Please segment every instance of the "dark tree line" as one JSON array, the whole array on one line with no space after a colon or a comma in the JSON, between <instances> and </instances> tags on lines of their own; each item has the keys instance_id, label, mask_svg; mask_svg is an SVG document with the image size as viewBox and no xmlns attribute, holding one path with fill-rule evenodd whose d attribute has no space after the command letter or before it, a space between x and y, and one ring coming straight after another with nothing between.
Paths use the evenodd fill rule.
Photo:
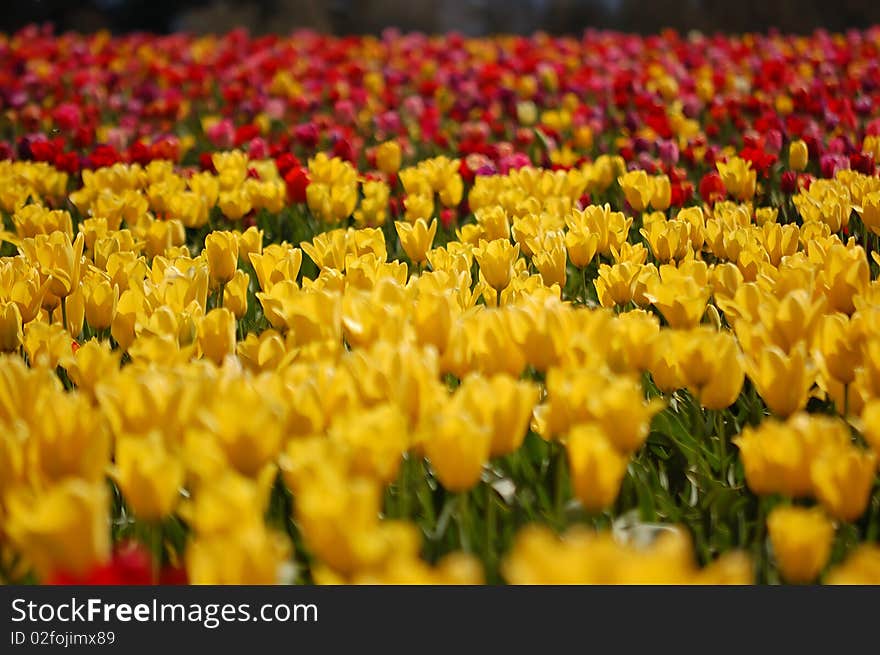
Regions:
<instances>
[{"instance_id":1,"label":"dark tree line","mask_svg":"<svg viewBox=\"0 0 880 655\"><path fill-rule=\"evenodd\" d=\"M577 33L589 26L642 33L655 32L664 27L687 30L740 32L763 31L773 26L785 31L805 33L821 27L835 32L880 23L880 1L876 0L657 0L21 0L6 3L0 19L0 30L11 32L31 22L53 22L59 30L92 31L105 28L118 32L141 30L161 33L181 29L199 32L224 31L240 25L255 33L286 32L301 26L336 33L376 33L389 26L429 32L456 30L469 34L501 32L526 33L539 29L552 33Z\"/></svg>"}]
</instances>

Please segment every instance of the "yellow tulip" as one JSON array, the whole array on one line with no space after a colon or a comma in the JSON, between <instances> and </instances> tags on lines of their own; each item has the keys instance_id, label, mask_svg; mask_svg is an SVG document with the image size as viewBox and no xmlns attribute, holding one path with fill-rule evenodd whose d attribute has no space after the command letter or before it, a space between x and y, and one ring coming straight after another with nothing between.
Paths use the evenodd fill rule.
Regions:
<instances>
[{"instance_id":1,"label":"yellow tulip","mask_svg":"<svg viewBox=\"0 0 880 655\"><path fill-rule=\"evenodd\" d=\"M671 327L676 328L688 328L695 327L700 321L705 311L712 289L706 284L701 284L692 276L670 265L662 265L660 269L660 280L654 280L645 296L661 313Z\"/></svg>"},{"instance_id":2,"label":"yellow tulip","mask_svg":"<svg viewBox=\"0 0 880 655\"><path fill-rule=\"evenodd\" d=\"M804 171L809 161L808 147L802 139L798 139L791 142L789 146L789 165L792 170L797 171Z\"/></svg>"},{"instance_id":3,"label":"yellow tulip","mask_svg":"<svg viewBox=\"0 0 880 655\"><path fill-rule=\"evenodd\" d=\"M432 421L425 438L424 445L425 452L438 479L445 489L452 492L464 492L478 484L483 465L488 461L491 450L492 434L485 426L477 422L473 416L462 412L447 411L436 415Z\"/></svg>"},{"instance_id":4,"label":"yellow tulip","mask_svg":"<svg viewBox=\"0 0 880 655\"><path fill-rule=\"evenodd\" d=\"M817 497L830 515L842 521L855 521L864 513L869 501L872 487L875 478L876 460L874 453L852 446L838 449L830 449L812 463L811 478Z\"/></svg>"},{"instance_id":5,"label":"yellow tulip","mask_svg":"<svg viewBox=\"0 0 880 655\"><path fill-rule=\"evenodd\" d=\"M474 255L479 265L481 274L491 288L500 294L510 283L514 273L514 263L519 255L519 245L512 245L508 239L497 239L490 242L481 241L479 247L474 250Z\"/></svg>"},{"instance_id":6,"label":"yellow tulip","mask_svg":"<svg viewBox=\"0 0 880 655\"><path fill-rule=\"evenodd\" d=\"M560 232L547 232L531 260L538 270L546 286L557 284L561 287L565 287L566 275L566 250L564 233Z\"/></svg>"},{"instance_id":7,"label":"yellow tulip","mask_svg":"<svg viewBox=\"0 0 880 655\"><path fill-rule=\"evenodd\" d=\"M819 508L806 508L790 506L776 507L767 518L767 527L775 558L784 579L792 583L810 583L816 579L829 560L834 533L834 526Z\"/></svg>"},{"instance_id":8,"label":"yellow tulip","mask_svg":"<svg viewBox=\"0 0 880 655\"><path fill-rule=\"evenodd\" d=\"M230 310L223 308L216 308L207 313L198 323L198 345L202 353L216 364L221 364L226 356L234 353L236 340L235 336L236 328L235 317Z\"/></svg>"},{"instance_id":9,"label":"yellow tulip","mask_svg":"<svg viewBox=\"0 0 880 655\"><path fill-rule=\"evenodd\" d=\"M784 423L771 419L764 420L757 428L747 427L732 441L739 447L748 486L753 492L761 495L779 493L792 497L802 497L812 495L814 490L811 467L825 452L840 452L850 444L850 431L844 422L833 418L802 414L793 415Z\"/></svg>"},{"instance_id":10,"label":"yellow tulip","mask_svg":"<svg viewBox=\"0 0 880 655\"><path fill-rule=\"evenodd\" d=\"M59 323L50 324L39 321L34 321L25 326L23 344L31 366L42 366L53 370L58 364L60 360L71 352L71 337Z\"/></svg>"},{"instance_id":11,"label":"yellow tulip","mask_svg":"<svg viewBox=\"0 0 880 655\"><path fill-rule=\"evenodd\" d=\"M880 189L866 194L862 200L860 209L857 209L864 225L875 235L880 234Z\"/></svg>"},{"instance_id":12,"label":"yellow tulip","mask_svg":"<svg viewBox=\"0 0 880 655\"><path fill-rule=\"evenodd\" d=\"M632 262L626 261L610 266L606 264L600 264L598 275L593 282L600 304L604 307L623 306L633 300L635 289L642 267Z\"/></svg>"},{"instance_id":13,"label":"yellow tulip","mask_svg":"<svg viewBox=\"0 0 880 655\"><path fill-rule=\"evenodd\" d=\"M94 330L103 330L111 326L115 315L119 297L119 288L111 283L108 277L101 276L91 276L83 280L83 288L85 299L85 318L89 326Z\"/></svg>"},{"instance_id":14,"label":"yellow tulip","mask_svg":"<svg viewBox=\"0 0 880 655\"><path fill-rule=\"evenodd\" d=\"M614 250L619 251L627 239L630 227L633 219L625 217L623 213L611 211L610 206L606 204L602 206L590 205L582 211L572 210L565 220L569 229L578 229L585 233L589 232L597 236L597 252L609 258Z\"/></svg>"},{"instance_id":15,"label":"yellow tulip","mask_svg":"<svg viewBox=\"0 0 880 655\"><path fill-rule=\"evenodd\" d=\"M533 383L519 380L507 375L501 374L487 378L479 375L467 376L455 393L455 401L460 403L472 416L481 418L483 423L488 426L491 432L490 456L494 457L513 453L519 448L525 438L533 407L538 402L539 390Z\"/></svg>"},{"instance_id":16,"label":"yellow tulip","mask_svg":"<svg viewBox=\"0 0 880 655\"><path fill-rule=\"evenodd\" d=\"M630 171L617 179L622 189L626 200L635 212L641 212L646 209L654 196L654 186L655 180L642 170Z\"/></svg>"},{"instance_id":17,"label":"yellow tulip","mask_svg":"<svg viewBox=\"0 0 880 655\"><path fill-rule=\"evenodd\" d=\"M109 499L105 482L87 482L81 479L70 478L37 493L23 489L10 493L6 500L7 513L4 528L12 544L34 568L38 575L44 580L52 574L61 573L83 576L94 566L105 563L110 557L110 534Z\"/></svg>"},{"instance_id":18,"label":"yellow tulip","mask_svg":"<svg viewBox=\"0 0 880 655\"><path fill-rule=\"evenodd\" d=\"M72 382L82 391L96 400L95 391L98 382L110 382L118 371L120 362L120 353L111 349L108 341L99 341L95 339L91 339L78 348L76 352L62 360L62 364L65 368Z\"/></svg>"},{"instance_id":19,"label":"yellow tulip","mask_svg":"<svg viewBox=\"0 0 880 655\"><path fill-rule=\"evenodd\" d=\"M588 511L597 512L609 507L615 500L619 492L621 483L628 464L628 458L615 449L604 430L593 424L582 424L572 429L567 438L566 445L574 494Z\"/></svg>"},{"instance_id":20,"label":"yellow tulip","mask_svg":"<svg viewBox=\"0 0 880 655\"><path fill-rule=\"evenodd\" d=\"M788 354L774 346L763 348L759 353L749 353L747 364L747 372L762 398L773 413L781 417L787 417L801 409L806 405L815 376L813 369L806 356L806 349L802 343Z\"/></svg>"},{"instance_id":21,"label":"yellow tulip","mask_svg":"<svg viewBox=\"0 0 880 655\"><path fill-rule=\"evenodd\" d=\"M233 233L224 231L216 231L207 235L205 239L205 249L210 276L212 281L224 284L231 280L237 268L239 249L238 241Z\"/></svg>"},{"instance_id":22,"label":"yellow tulip","mask_svg":"<svg viewBox=\"0 0 880 655\"><path fill-rule=\"evenodd\" d=\"M223 306L231 311L237 319L241 319L247 312L247 307L248 289L250 281L249 275L242 270L236 270L233 276L224 288Z\"/></svg>"},{"instance_id":23,"label":"yellow tulip","mask_svg":"<svg viewBox=\"0 0 880 655\"><path fill-rule=\"evenodd\" d=\"M23 332L21 315L18 306L13 302L6 302L0 301L0 352L12 352L17 350L23 343Z\"/></svg>"},{"instance_id":24,"label":"yellow tulip","mask_svg":"<svg viewBox=\"0 0 880 655\"><path fill-rule=\"evenodd\" d=\"M680 260L687 254L689 247L689 224L677 220L669 221L662 217L658 220L647 222L640 232L648 242L656 259L661 262L669 262L675 260Z\"/></svg>"},{"instance_id":25,"label":"yellow tulip","mask_svg":"<svg viewBox=\"0 0 880 655\"><path fill-rule=\"evenodd\" d=\"M792 255L798 250L799 240L799 231L797 226L792 224L783 225L773 222L766 222L758 234L759 239L768 255L773 266L779 266L783 257Z\"/></svg>"},{"instance_id":26,"label":"yellow tulip","mask_svg":"<svg viewBox=\"0 0 880 655\"><path fill-rule=\"evenodd\" d=\"M724 332L720 333L710 328L696 328L688 333L687 338L682 344L678 362L687 386L697 397L704 408L716 410L723 410L733 404L739 396L745 378L745 368L743 358L735 339L731 334Z\"/></svg>"},{"instance_id":27,"label":"yellow tulip","mask_svg":"<svg viewBox=\"0 0 880 655\"><path fill-rule=\"evenodd\" d=\"M34 269L23 266L19 268L13 268L14 281L10 290L9 299L17 305L20 313L23 324L29 323L36 317L40 310L49 285L49 279L41 282L39 273ZM24 259L17 259L14 261L24 263Z\"/></svg>"},{"instance_id":28,"label":"yellow tulip","mask_svg":"<svg viewBox=\"0 0 880 655\"><path fill-rule=\"evenodd\" d=\"M716 166L726 189L733 197L740 201L748 201L755 195L757 172L751 168L751 162L742 158L733 156L727 162L717 161Z\"/></svg>"},{"instance_id":29,"label":"yellow tulip","mask_svg":"<svg viewBox=\"0 0 880 655\"><path fill-rule=\"evenodd\" d=\"M568 252L569 258L575 267L581 269L585 268L593 259L598 249L599 241L599 236L577 226L576 228L571 228L566 232L565 239L565 244Z\"/></svg>"},{"instance_id":30,"label":"yellow tulip","mask_svg":"<svg viewBox=\"0 0 880 655\"><path fill-rule=\"evenodd\" d=\"M862 543L855 548L843 563L833 568L825 579L825 584L844 585L875 585L880 584L880 546L869 543Z\"/></svg>"},{"instance_id":31,"label":"yellow tulip","mask_svg":"<svg viewBox=\"0 0 880 655\"><path fill-rule=\"evenodd\" d=\"M376 407L351 413L334 420L328 431L330 439L339 444L345 449L352 473L379 480L384 484L389 484L397 478L403 454L409 446L409 430L406 419L398 407L391 404L381 404Z\"/></svg>"},{"instance_id":32,"label":"yellow tulip","mask_svg":"<svg viewBox=\"0 0 880 655\"><path fill-rule=\"evenodd\" d=\"M146 313L149 305L141 290L129 289L121 293L117 306L116 312L111 325L111 335L123 351L127 349L135 339L135 325Z\"/></svg>"},{"instance_id":33,"label":"yellow tulip","mask_svg":"<svg viewBox=\"0 0 880 655\"><path fill-rule=\"evenodd\" d=\"M509 239L511 235L510 219L506 210L502 206L496 205L478 209L475 213L476 222L483 228L483 236L488 242L497 239Z\"/></svg>"},{"instance_id":34,"label":"yellow tulip","mask_svg":"<svg viewBox=\"0 0 880 655\"><path fill-rule=\"evenodd\" d=\"M862 356L861 350L862 342L857 333L857 325L844 314L836 313L823 316L820 320L814 339L814 358L817 362L824 375L845 385L850 384L854 381L857 367L861 364Z\"/></svg>"},{"instance_id":35,"label":"yellow tulip","mask_svg":"<svg viewBox=\"0 0 880 655\"><path fill-rule=\"evenodd\" d=\"M261 254L263 247L263 239L264 233L255 226L251 226L237 237L239 250L239 256L243 259L249 259L251 254Z\"/></svg>"},{"instance_id":36,"label":"yellow tulip","mask_svg":"<svg viewBox=\"0 0 880 655\"><path fill-rule=\"evenodd\" d=\"M258 335L252 332L247 335L245 339L237 344L237 355L244 365L250 370L256 372L277 369L287 352L284 340L278 332L272 329L266 329Z\"/></svg>"},{"instance_id":37,"label":"yellow tulip","mask_svg":"<svg viewBox=\"0 0 880 655\"><path fill-rule=\"evenodd\" d=\"M283 566L289 558L291 547L288 539L262 525L248 525L220 535L197 536L189 545L186 552L186 568L190 583L198 585L267 585L287 582L283 575Z\"/></svg>"},{"instance_id":38,"label":"yellow tulip","mask_svg":"<svg viewBox=\"0 0 880 655\"><path fill-rule=\"evenodd\" d=\"M20 247L30 262L40 270L41 274L48 282L48 292L59 298L65 298L76 289L80 281L83 248L85 243L83 234L79 233L73 242L67 232L53 232L48 235L38 235L32 239L23 240Z\"/></svg>"},{"instance_id":39,"label":"yellow tulip","mask_svg":"<svg viewBox=\"0 0 880 655\"><path fill-rule=\"evenodd\" d=\"M671 185L668 176L664 175L658 175L653 177L653 184L654 188L652 197L650 203L655 210L661 211L665 211L669 208L671 200Z\"/></svg>"},{"instance_id":40,"label":"yellow tulip","mask_svg":"<svg viewBox=\"0 0 880 655\"><path fill-rule=\"evenodd\" d=\"M400 146L397 141L387 141L376 147L376 161L378 169L387 175L391 175L397 173L400 169L402 158L402 152Z\"/></svg>"},{"instance_id":41,"label":"yellow tulip","mask_svg":"<svg viewBox=\"0 0 880 655\"><path fill-rule=\"evenodd\" d=\"M859 246L848 246L838 243L831 246L827 253L816 285L824 291L830 307L834 310L847 314L852 314L855 309L853 298L858 294L863 293L869 285L871 278L868 263L863 249Z\"/></svg>"},{"instance_id":42,"label":"yellow tulip","mask_svg":"<svg viewBox=\"0 0 880 655\"><path fill-rule=\"evenodd\" d=\"M23 206L12 214L12 221L18 235L23 238L33 237L39 234L50 234L54 232L66 232L71 238L73 234L71 215L66 210L50 210L39 204L31 204Z\"/></svg>"},{"instance_id":43,"label":"yellow tulip","mask_svg":"<svg viewBox=\"0 0 880 655\"><path fill-rule=\"evenodd\" d=\"M172 513L180 500L180 491L184 481L185 472L181 459L168 451L159 433L152 432L145 436L122 436L117 440L113 476L119 487L128 506L138 519L151 522L159 521Z\"/></svg>"},{"instance_id":44,"label":"yellow tulip","mask_svg":"<svg viewBox=\"0 0 880 655\"><path fill-rule=\"evenodd\" d=\"M432 220L429 226L425 219L419 218L413 223L399 221L394 223L401 245L409 258L415 264L421 264L426 261L426 254L431 248L437 229L437 219Z\"/></svg>"},{"instance_id":45,"label":"yellow tulip","mask_svg":"<svg viewBox=\"0 0 880 655\"><path fill-rule=\"evenodd\" d=\"M276 244L270 244L260 254L252 253L248 256L254 268L262 291L267 293L275 283L285 280L290 280L295 282L299 273L302 261L302 250L288 246Z\"/></svg>"}]
</instances>

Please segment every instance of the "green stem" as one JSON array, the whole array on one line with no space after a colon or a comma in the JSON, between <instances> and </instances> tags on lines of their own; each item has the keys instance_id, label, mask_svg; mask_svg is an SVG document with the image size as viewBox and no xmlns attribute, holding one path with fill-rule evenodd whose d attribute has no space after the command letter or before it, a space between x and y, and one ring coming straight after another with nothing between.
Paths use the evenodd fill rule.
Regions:
<instances>
[{"instance_id":1,"label":"green stem","mask_svg":"<svg viewBox=\"0 0 880 655\"><path fill-rule=\"evenodd\" d=\"M400 511L403 518L409 517L411 509L410 484L411 454L406 453L402 462L401 471L401 479L399 491L400 505Z\"/></svg>"},{"instance_id":2,"label":"green stem","mask_svg":"<svg viewBox=\"0 0 880 655\"><path fill-rule=\"evenodd\" d=\"M726 481L727 475L727 468L726 464L727 454L727 438L723 414L721 411L715 411L715 424L717 437L719 445L719 463L721 478L722 482Z\"/></svg>"},{"instance_id":3,"label":"green stem","mask_svg":"<svg viewBox=\"0 0 880 655\"><path fill-rule=\"evenodd\" d=\"M487 512L486 533L486 563L494 566L495 554L495 547L494 543L497 526L497 520L494 491L490 485L486 485Z\"/></svg>"},{"instance_id":4,"label":"green stem","mask_svg":"<svg viewBox=\"0 0 880 655\"><path fill-rule=\"evenodd\" d=\"M588 299L587 284L587 266L585 266L581 269L582 289L582 296L584 304L586 304Z\"/></svg>"},{"instance_id":5,"label":"green stem","mask_svg":"<svg viewBox=\"0 0 880 655\"><path fill-rule=\"evenodd\" d=\"M472 553L472 547L470 535L471 523L469 504L469 492L465 491L458 494L458 528L460 545L462 550L468 554Z\"/></svg>"},{"instance_id":6,"label":"green stem","mask_svg":"<svg viewBox=\"0 0 880 655\"><path fill-rule=\"evenodd\" d=\"M67 307L66 309L67 297L65 296L61 298L62 320L63 326L66 331L68 328Z\"/></svg>"},{"instance_id":7,"label":"green stem","mask_svg":"<svg viewBox=\"0 0 880 655\"><path fill-rule=\"evenodd\" d=\"M561 529L565 524L565 477L567 463L565 447L556 441L554 445L557 450L556 461L554 499L554 511L556 522Z\"/></svg>"},{"instance_id":8,"label":"green stem","mask_svg":"<svg viewBox=\"0 0 880 655\"><path fill-rule=\"evenodd\" d=\"M152 584L156 585L159 583L161 566L163 542L162 528L161 524L150 525L151 549L151 566Z\"/></svg>"}]
</instances>

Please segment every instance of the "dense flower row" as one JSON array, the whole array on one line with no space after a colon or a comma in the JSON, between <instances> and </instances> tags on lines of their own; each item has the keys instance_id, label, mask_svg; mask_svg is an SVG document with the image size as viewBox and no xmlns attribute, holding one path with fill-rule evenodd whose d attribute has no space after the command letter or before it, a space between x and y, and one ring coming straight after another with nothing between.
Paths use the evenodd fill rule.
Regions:
<instances>
[{"instance_id":1,"label":"dense flower row","mask_svg":"<svg viewBox=\"0 0 880 655\"><path fill-rule=\"evenodd\" d=\"M629 583L880 582L880 335L880 176L878 29L842 35L644 38L590 32L581 39L388 36L338 39L302 33L290 38L52 36L34 29L0 40L3 119L0 172L0 576L4 581L73 582Z\"/></svg>"}]
</instances>

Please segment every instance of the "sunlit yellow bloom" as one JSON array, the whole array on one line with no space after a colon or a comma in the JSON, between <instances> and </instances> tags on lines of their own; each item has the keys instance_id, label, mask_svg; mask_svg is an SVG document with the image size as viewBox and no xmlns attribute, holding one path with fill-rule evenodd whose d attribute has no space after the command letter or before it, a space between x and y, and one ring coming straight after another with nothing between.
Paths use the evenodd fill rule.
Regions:
<instances>
[{"instance_id":1,"label":"sunlit yellow bloom","mask_svg":"<svg viewBox=\"0 0 880 655\"><path fill-rule=\"evenodd\" d=\"M830 515L842 521L854 521L863 514L867 506L875 476L876 460L874 453L852 446L829 450L812 463L811 476L817 497Z\"/></svg>"},{"instance_id":2,"label":"sunlit yellow bloom","mask_svg":"<svg viewBox=\"0 0 880 655\"><path fill-rule=\"evenodd\" d=\"M481 241L480 246L474 250L474 255L480 267L480 272L487 282L496 292L500 293L509 285L514 273L514 263L519 255L519 245L512 245L508 239L497 239L490 242Z\"/></svg>"},{"instance_id":3,"label":"sunlit yellow bloom","mask_svg":"<svg viewBox=\"0 0 880 655\"><path fill-rule=\"evenodd\" d=\"M781 493L791 497L810 496L814 491L811 469L814 462L825 453L840 452L850 444L850 431L844 422L828 417L803 414L798 414L791 417L784 423L771 419L764 420L757 428L747 427L732 441L739 447L748 485L753 492L759 494Z\"/></svg>"},{"instance_id":4,"label":"sunlit yellow bloom","mask_svg":"<svg viewBox=\"0 0 880 655\"><path fill-rule=\"evenodd\" d=\"M231 311L225 308L216 308L207 313L198 323L198 344L201 351L204 355L219 365L226 356L234 353L236 340L235 339L235 317Z\"/></svg>"},{"instance_id":5,"label":"sunlit yellow bloom","mask_svg":"<svg viewBox=\"0 0 880 655\"><path fill-rule=\"evenodd\" d=\"M880 584L880 545L868 543L862 543L855 548L843 563L831 569L825 580L825 584L846 585L875 585Z\"/></svg>"},{"instance_id":6,"label":"sunlit yellow bloom","mask_svg":"<svg viewBox=\"0 0 880 655\"><path fill-rule=\"evenodd\" d=\"M95 330L103 330L110 327L114 318L119 297L119 288L111 283L108 277L95 275L84 278L82 288L84 293L85 307L85 319L91 328Z\"/></svg>"},{"instance_id":7,"label":"sunlit yellow bloom","mask_svg":"<svg viewBox=\"0 0 880 655\"><path fill-rule=\"evenodd\" d=\"M600 264L598 275L593 282L600 304L604 307L622 306L633 300L635 288L642 267L634 263L626 261L610 266L606 264Z\"/></svg>"},{"instance_id":8,"label":"sunlit yellow bloom","mask_svg":"<svg viewBox=\"0 0 880 655\"><path fill-rule=\"evenodd\" d=\"M616 451L603 429L591 424L578 425L567 435L566 445L574 494L587 510L597 512L611 505L617 497L628 462L628 458Z\"/></svg>"},{"instance_id":9,"label":"sunlit yellow bloom","mask_svg":"<svg viewBox=\"0 0 880 655\"><path fill-rule=\"evenodd\" d=\"M806 356L806 349L802 343L787 354L775 346L766 347L757 353L748 353L747 372L762 398L773 413L782 417L786 417L803 408L806 404L810 388L815 380L814 372Z\"/></svg>"},{"instance_id":10,"label":"sunlit yellow bloom","mask_svg":"<svg viewBox=\"0 0 880 655\"><path fill-rule=\"evenodd\" d=\"M808 148L806 144L802 139L798 139L791 142L789 146L789 165L792 170L799 171L804 171L809 160Z\"/></svg>"},{"instance_id":11,"label":"sunlit yellow bloom","mask_svg":"<svg viewBox=\"0 0 880 655\"><path fill-rule=\"evenodd\" d=\"M239 252L239 245L238 240L233 233L225 231L215 231L205 237L205 248L211 281L225 284L231 280L237 267Z\"/></svg>"},{"instance_id":12,"label":"sunlit yellow bloom","mask_svg":"<svg viewBox=\"0 0 880 655\"><path fill-rule=\"evenodd\" d=\"M49 282L48 291L59 298L63 298L69 295L76 288L80 281L83 248L85 243L83 234L79 233L75 240L71 241L71 237L65 232L53 232L48 235L38 235L32 239L23 240L20 247L31 263L39 268L42 276Z\"/></svg>"},{"instance_id":13,"label":"sunlit yellow bloom","mask_svg":"<svg viewBox=\"0 0 880 655\"><path fill-rule=\"evenodd\" d=\"M424 439L424 450L438 479L447 490L454 492L464 492L477 484L484 463L488 461L491 450L492 432L470 415L462 412L447 411L437 415L431 422Z\"/></svg>"},{"instance_id":14,"label":"sunlit yellow bloom","mask_svg":"<svg viewBox=\"0 0 880 655\"><path fill-rule=\"evenodd\" d=\"M732 157L726 162L717 161L716 166L726 189L736 199L742 201L750 200L755 194L757 172L751 168L751 163L747 160L737 157Z\"/></svg>"},{"instance_id":15,"label":"sunlit yellow bloom","mask_svg":"<svg viewBox=\"0 0 880 655\"><path fill-rule=\"evenodd\" d=\"M660 279L655 281L648 290L645 296L663 315L672 328L687 328L696 326L700 321L705 311L712 289L706 284L702 284L692 276L670 265L664 265L660 267Z\"/></svg>"},{"instance_id":16,"label":"sunlit yellow bloom","mask_svg":"<svg viewBox=\"0 0 880 655\"><path fill-rule=\"evenodd\" d=\"M23 332L21 315L17 305L12 302L0 302L0 352L12 352L18 349L23 343Z\"/></svg>"},{"instance_id":17,"label":"sunlit yellow bloom","mask_svg":"<svg viewBox=\"0 0 880 655\"><path fill-rule=\"evenodd\" d=\"M264 248L261 254L253 253L249 255L250 261L254 268L261 288L265 292L270 291L272 286L276 283L283 280L289 280L296 282L302 262L302 250L284 245L272 244Z\"/></svg>"},{"instance_id":18,"label":"sunlit yellow bloom","mask_svg":"<svg viewBox=\"0 0 880 655\"><path fill-rule=\"evenodd\" d=\"M426 261L426 254L430 249L437 230L437 219L431 220L430 227L425 219L419 218L414 223L396 222L395 226L402 247L412 262L416 264L420 264Z\"/></svg>"},{"instance_id":19,"label":"sunlit yellow bloom","mask_svg":"<svg viewBox=\"0 0 880 655\"><path fill-rule=\"evenodd\" d=\"M630 171L617 179L622 189L626 200L636 212L644 211L649 205L655 193L655 180L642 170Z\"/></svg>"},{"instance_id":20,"label":"sunlit yellow bloom","mask_svg":"<svg viewBox=\"0 0 880 655\"><path fill-rule=\"evenodd\" d=\"M134 513L137 518L147 521L158 521L173 512L180 499L180 490L184 481L184 471L183 462L176 456L168 451L160 435L155 431L146 436L126 436L117 440L113 476L120 488L128 506Z\"/></svg>"},{"instance_id":21,"label":"sunlit yellow bloom","mask_svg":"<svg viewBox=\"0 0 880 655\"><path fill-rule=\"evenodd\" d=\"M231 311L237 319L241 319L247 312L248 287L250 282L250 278L247 273L240 269L235 271L231 279L224 288L223 301L223 306Z\"/></svg>"},{"instance_id":22,"label":"sunlit yellow bloom","mask_svg":"<svg viewBox=\"0 0 880 655\"><path fill-rule=\"evenodd\" d=\"M109 499L105 482L87 482L81 479L70 478L39 492L21 489L8 495L6 500L7 512L4 529L13 545L28 560L42 580L55 573L66 573L76 576L85 576L92 567L104 563L110 556Z\"/></svg>"},{"instance_id":23,"label":"sunlit yellow bloom","mask_svg":"<svg viewBox=\"0 0 880 655\"><path fill-rule=\"evenodd\" d=\"M561 287L565 287L567 261L566 256L565 237L563 232L559 231L546 233L532 258L532 262L538 270L546 286L557 284Z\"/></svg>"},{"instance_id":24,"label":"sunlit yellow bloom","mask_svg":"<svg viewBox=\"0 0 880 655\"><path fill-rule=\"evenodd\" d=\"M397 173L400 169L402 158L402 152L399 144L395 141L387 141L376 147L376 159L377 167L384 173L389 175Z\"/></svg>"},{"instance_id":25,"label":"sunlit yellow bloom","mask_svg":"<svg viewBox=\"0 0 880 655\"><path fill-rule=\"evenodd\" d=\"M794 583L809 583L816 579L830 557L832 543L834 535L834 526L819 507L809 509L798 507L785 506L775 508L770 514L767 520L767 527L776 561L786 581Z\"/></svg>"}]
</instances>

